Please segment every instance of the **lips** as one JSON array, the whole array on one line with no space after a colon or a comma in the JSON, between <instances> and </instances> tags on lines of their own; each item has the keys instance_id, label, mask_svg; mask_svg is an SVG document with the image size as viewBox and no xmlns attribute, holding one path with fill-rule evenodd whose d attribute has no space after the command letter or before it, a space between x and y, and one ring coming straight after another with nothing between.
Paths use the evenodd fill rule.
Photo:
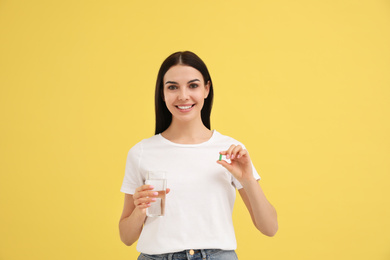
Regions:
<instances>
[{"instance_id":1,"label":"lips","mask_svg":"<svg viewBox=\"0 0 390 260\"><path fill-rule=\"evenodd\" d=\"M186 111L191 110L192 106L193 108L195 104L189 105L185 104L187 105L180 105L176 106L179 110L184 111Z\"/></svg>"},{"instance_id":2,"label":"lips","mask_svg":"<svg viewBox=\"0 0 390 260\"><path fill-rule=\"evenodd\" d=\"M188 109L192 107L192 105L188 106L178 106L179 109Z\"/></svg>"}]
</instances>

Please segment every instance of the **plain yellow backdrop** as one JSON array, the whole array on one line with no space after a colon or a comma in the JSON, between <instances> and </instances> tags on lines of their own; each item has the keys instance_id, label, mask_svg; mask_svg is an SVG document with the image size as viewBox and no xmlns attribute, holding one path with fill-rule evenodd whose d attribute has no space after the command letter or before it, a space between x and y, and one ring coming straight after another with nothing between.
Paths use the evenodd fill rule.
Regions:
<instances>
[{"instance_id":1,"label":"plain yellow backdrop","mask_svg":"<svg viewBox=\"0 0 390 260\"><path fill-rule=\"evenodd\" d=\"M390 48L390 3L384 0L290 1L124 1L54 1L50 0L20 1L0 0L0 159L0 260L44 259L137 259L135 246L127 247L119 241L118 222L122 209L124 195L120 191L127 152L135 143L154 134L154 86L159 65L171 53L180 50L192 50L206 62L214 82L215 98L212 116L212 128L238 139L246 145L262 177L261 184L268 198L278 211L280 229L274 238L265 237L255 230L240 198L235 202L234 221L238 243L237 253L241 260L274 259L367 259L390 260Z\"/></svg>"}]
</instances>

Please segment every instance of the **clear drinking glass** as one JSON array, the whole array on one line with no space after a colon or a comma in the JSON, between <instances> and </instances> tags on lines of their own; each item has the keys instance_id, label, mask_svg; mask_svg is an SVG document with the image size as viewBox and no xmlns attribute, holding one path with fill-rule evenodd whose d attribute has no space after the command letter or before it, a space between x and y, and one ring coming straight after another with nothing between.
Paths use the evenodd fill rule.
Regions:
<instances>
[{"instance_id":1,"label":"clear drinking glass","mask_svg":"<svg viewBox=\"0 0 390 260\"><path fill-rule=\"evenodd\" d=\"M159 192L155 202L151 202L151 205L146 211L147 216L150 217L164 216L165 210L166 188L167 181L166 178L166 172L162 171L149 171L151 172L147 172L147 174L145 184L150 185L154 187L153 191Z\"/></svg>"}]
</instances>

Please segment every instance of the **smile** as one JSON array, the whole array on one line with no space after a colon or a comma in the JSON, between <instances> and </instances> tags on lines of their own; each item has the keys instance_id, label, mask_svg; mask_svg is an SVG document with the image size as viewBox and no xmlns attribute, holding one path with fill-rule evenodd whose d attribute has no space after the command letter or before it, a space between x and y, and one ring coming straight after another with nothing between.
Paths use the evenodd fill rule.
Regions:
<instances>
[{"instance_id":1,"label":"smile","mask_svg":"<svg viewBox=\"0 0 390 260\"><path fill-rule=\"evenodd\" d=\"M194 105L195 107L195 104L191 105L188 105L176 106L178 109L186 111L186 110L190 110Z\"/></svg>"},{"instance_id":2,"label":"smile","mask_svg":"<svg viewBox=\"0 0 390 260\"><path fill-rule=\"evenodd\" d=\"M188 109L192 107L194 105L189 105L191 106L178 106L179 109Z\"/></svg>"}]
</instances>

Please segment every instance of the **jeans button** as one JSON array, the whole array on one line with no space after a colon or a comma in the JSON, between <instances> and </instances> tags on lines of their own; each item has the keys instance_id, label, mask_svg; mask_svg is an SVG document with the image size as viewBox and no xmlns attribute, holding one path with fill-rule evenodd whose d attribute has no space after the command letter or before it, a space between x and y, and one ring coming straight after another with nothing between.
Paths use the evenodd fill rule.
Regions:
<instances>
[{"instance_id":1,"label":"jeans button","mask_svg":"<svg viewBox=\"0 0 390 260\"><path fill-rule=\"evenodd\" d=\"M194 255L194 250L191 249L189 252L191 256Z\"/></svg>"}]
</instances>

